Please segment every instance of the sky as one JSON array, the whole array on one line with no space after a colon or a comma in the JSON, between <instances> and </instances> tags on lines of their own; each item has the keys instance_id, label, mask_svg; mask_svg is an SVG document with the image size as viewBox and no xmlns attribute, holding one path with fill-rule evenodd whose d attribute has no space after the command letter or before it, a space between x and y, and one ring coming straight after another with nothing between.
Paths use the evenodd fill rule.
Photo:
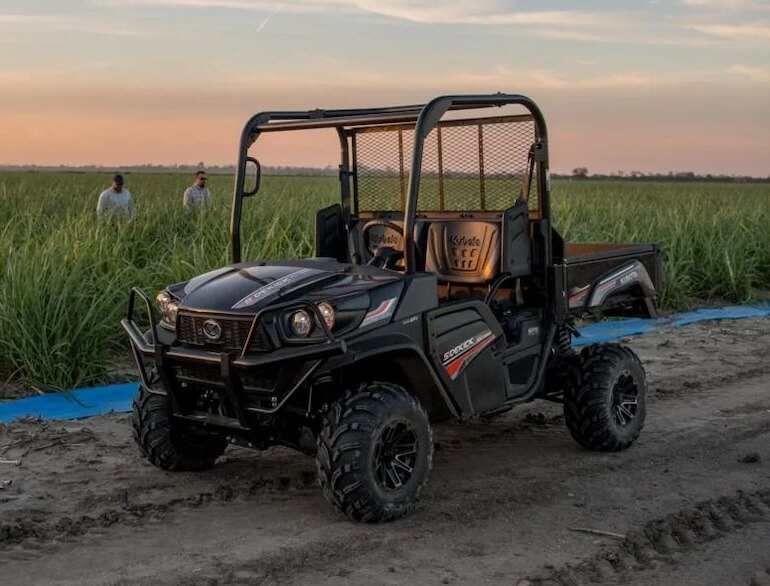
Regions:
<instances>
[{"instance_id":1,"label":"sky","mask_svg":"<svg viewBox=\"0 0 770 586\"><path fill-rule=\"evenodd\" d=\"M265 110L380 106L424 102L439 94L507 92L525 94L538 102L548 119L552 170L566 172L579 165L599 173L690 171L704 173L770 176L770 0L386 0L1 0L0 5L0 164L105 165L196 163L234 164L242 125L252 113ZM338 149L334 138L318 132L271 138L259 155L264 165L336 165Z\"/></svg>"}]
</instances>

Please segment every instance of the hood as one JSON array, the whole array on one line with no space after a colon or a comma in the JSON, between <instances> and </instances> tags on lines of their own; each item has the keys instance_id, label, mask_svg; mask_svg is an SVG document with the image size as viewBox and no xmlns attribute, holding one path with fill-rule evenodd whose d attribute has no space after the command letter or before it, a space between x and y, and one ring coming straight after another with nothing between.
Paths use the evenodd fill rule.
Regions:
<instances>
[{"instance_id":1,"label":"hood","mask_svg":"<svg viewBox=\"0 0 770 586\"><path fill-rule=\"evenodd\" d=\"M243 263L220 269L201 275L185 283L171 288L172 293L181 300L180 308L204 311L252 314L274 302L294 299L308 295L313 298L331 297L360 290L367 290L386 282L398 280L398 276L370 267L342 264L334 262L302 261L294 263Z\"/></svg>"}]
</instances>

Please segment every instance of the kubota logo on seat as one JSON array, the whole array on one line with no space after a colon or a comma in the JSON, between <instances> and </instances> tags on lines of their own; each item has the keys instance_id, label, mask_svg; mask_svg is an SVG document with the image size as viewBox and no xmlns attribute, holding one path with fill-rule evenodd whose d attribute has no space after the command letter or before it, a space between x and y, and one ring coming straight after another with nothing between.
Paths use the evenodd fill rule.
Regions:
<instances>
[{"instance_id":1,"label":"kubota logo on seat","mask_svg":"<svg viewBox=\"0 0 770 586\"><path fill-rule=\"evenodd\" d=\"M478 237L474 236L469 237L464 235L450 235L449 240L450 244L454 246L465 246L480 247L482 243Z\"/></svg>"}]
</instances>

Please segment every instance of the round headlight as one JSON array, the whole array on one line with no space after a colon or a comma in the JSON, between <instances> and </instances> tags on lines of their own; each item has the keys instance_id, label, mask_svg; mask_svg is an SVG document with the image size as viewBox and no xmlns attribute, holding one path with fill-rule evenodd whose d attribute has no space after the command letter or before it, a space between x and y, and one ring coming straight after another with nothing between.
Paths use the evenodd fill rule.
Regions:
<instances>
[{"instance_id":1,"label":"round headlight","mask_svg":"<svg viewBox=\"0 0 770 586\"><path fill-rule=\"evenodd\" d=\"M178 303L173 301L168 304L167 309L167 320L171 325L175 325L179 308Z\"/></svg>"},{"instance_id":2,"label":"round headlight","mask_svg":"<svg viewBox=\"0 0 770 586\"><path fill-rule=\"evenodd\" d=\"M312 327L312 319L306 310L298 310L291 315L290 322L294 334L301 337L306 337L310 334Z\"/></svg>"},{"instance_id":3,"label":"round headlight","mask_svg":"<svg viewBox=\"0 0 770 586\"><path fill-rule=\"evenodd\" d=\"M170 295L165 291L161 291L156 297L156 304L161 314L166 315L168 311L168 306L172 299Z\"/></svg>"},{"instance_id":4,"label":"round headlight","mask_svg":"<svg viewBox=\"0 0 770 586\"><path fill-rule=\"evenodd\" d=\"M332 305L327 302L321 302L317 306L326 325L329 330L330 330L334 327L336 318L336 313Z\"/></svg>"}]
</instances>

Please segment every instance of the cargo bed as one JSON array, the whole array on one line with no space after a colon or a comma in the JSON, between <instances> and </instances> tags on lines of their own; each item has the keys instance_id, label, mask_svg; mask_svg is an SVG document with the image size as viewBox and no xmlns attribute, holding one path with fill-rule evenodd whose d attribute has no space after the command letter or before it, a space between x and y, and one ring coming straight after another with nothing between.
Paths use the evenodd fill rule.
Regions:
<instances>
[{"instance_id":1,"label":"cargo bed","mask_svg":"<svg viewBox=\"0 0 770 586\"><path fill-rule=\"evenodd\" d=\"M660 284L661 265L659 248L653 244L575 243L564 243L564 255L554 265L557 283L561 283L563 306L563 311L577 313L589 310L600 309L608 314L637 315L643 317L652 317L656 314L655 307L656 291Z\"/></svg>"}]
</instances>

